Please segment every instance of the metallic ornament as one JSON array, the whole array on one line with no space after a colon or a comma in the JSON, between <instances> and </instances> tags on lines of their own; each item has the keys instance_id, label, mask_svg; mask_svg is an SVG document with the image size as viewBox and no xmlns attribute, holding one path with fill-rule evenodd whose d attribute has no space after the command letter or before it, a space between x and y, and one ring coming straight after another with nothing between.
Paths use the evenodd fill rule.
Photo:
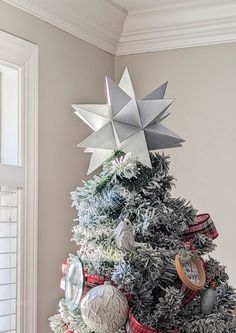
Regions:
<instances>
[{"instance_id":1,"label":"metallic ornament","mask_svg":"<svg viewBox=\"0 0 236 333\"><path fill-rule=\"evenodd\" d=\"M84 287L84 283L85 279L84 276L83 265L81 261L78 257L74 257L71 262L67 271L65 279L65 297L68 308L71 311L75 310L78 306L80 302Z\"/></svg>"},{"instance_id":2,"label":"metallic ornament","mask_svg":"<svg viewBox=\"0 0 236 333\"><path fill-rule=\"evenodd\" d=\"M217 295L217 290L210 287L204 291L204 292L201 298L200 309L201 307L201 312L206 315L209 315L212 311L213 308L216 301Z\"/></svg>"},{"instance_id":3,"label":"metallic ornament","mask_svg":"<svg viewBox=\"0 0 236 333\"><path fill-rule=\"evenodd\" d=\"M133 249L134 247L135 241L133 233L133 227L131 223L128 219L125 219L119 223L115 231L115 240L117 245L119 249L121 249L125 251L129 251Z\"/></svg>"},{"instance_id":4,"label":"metallic ornament","mask_svg":"<svg viewBox=\"0 0 236 333\"><path fill-rule=\"evenodd\" d=\"M126 298L124 294L116 288L110 285L105 283L106 284L93 288L86 294L81 303L81 314L84 321L90 330L99 333L111 333L115 332L120 328L124 326L128 316L128 303Z\"/></svg>"},{"instance_id":5,"label":"metallic ornament","mask_svg":"<svg viewBox=\"0 0 236 333\"><path fill-rule=\"evenodd\" d=\"M112 156L115 150L119 149L126 153L132 153L132 156L143 164L151 168L151 164L149 152L155 150L176 147L180 147L184 140L160 123L170 114L167 110L175 99L164 99L167 82L149 94L140 101L135 98L134 91L127 67L118 85L106 76L107 104L102 105L84 104L72 105L75 111L75 114L94 130L94 133L84 140L78 146L84 148L86 152L92 153L89 167L88 174L92 172L104 163L104 161Z\"/></svg>"}]
</instances>

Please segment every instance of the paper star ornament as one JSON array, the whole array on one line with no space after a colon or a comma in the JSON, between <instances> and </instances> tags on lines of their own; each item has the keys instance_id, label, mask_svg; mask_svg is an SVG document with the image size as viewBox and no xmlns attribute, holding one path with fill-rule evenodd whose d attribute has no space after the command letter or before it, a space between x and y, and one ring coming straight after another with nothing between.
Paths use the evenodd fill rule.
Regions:
<instances>
[{"instance_id":1,"label":"paper star ornament","mask_svg":"<svg viewBox=\"0 0 236 333\"><path fill-rule=\"evenodd\" d=\"M94 130L94 133L81 142L78 147L86 148L85 152L92 153L88 173L89 174L103 164L105 160L111 157L115 150L121 150L126 153L130 152L132 156L143 164L151 168L151 164L149 152L155 150L176 147L180 147L184 140L160 123L170 114L168 109L175 99L164 99L164 95L167 87L167 82L149 94L141 100L136 99L127 67L118 85L107 76L106 79L107 104L84 104L72 105L75 111L75 114Z\"/></svg>"}]
</instances>

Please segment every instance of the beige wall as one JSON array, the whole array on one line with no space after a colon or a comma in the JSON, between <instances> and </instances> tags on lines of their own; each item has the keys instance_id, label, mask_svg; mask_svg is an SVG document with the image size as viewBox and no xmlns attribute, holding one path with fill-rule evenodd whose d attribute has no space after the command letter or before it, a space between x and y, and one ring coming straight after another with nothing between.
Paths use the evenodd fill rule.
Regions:
<instances>
[{"instance_id":1,"label":"beige wall","mask_svg":"<svg viewBox=\"0 0 236 333\"><path fill-rule=\"evenodd\" d=\"M39 126L39 251L38 292L38 333L50 332L47 317L56 311L57 301L63 294L59 292L60 265L70 250L76 251L70 240L74 211L70 207L70 191L85 178L89 156L76 148L76 144L88 134L90 129L74 116L70 107L71 103L104 102L104 75L109 74L113 77L114 57L70 35L0 1L0 29L26 39L39 45L40 49ZM182 149L168 150L171 157L171 171L178 180L174 194L186 197L201 212L210 212L220 232L220 237L217 241L219 246L216 255L221 261L229 266L228 270L231 276L231 280L236 286L236 267L234 267L234 241L236 228L234 218L236 178L235 176L236 162L235 150L236 136L235 126L236 116L234 96L236 91L236 44L223 45L175 50L139 55L117 57L116 62L117 79L119 78L124 67L128 65L139 98L166 80L170 80L166 96L178 98L172 106L173 115L164 122L187 141Z\"/></svg>"},{"instance_id":2,"label":"beige wall","mask_svg":"<svg viewBox=\"0 0 236 333\"><path fill-rule=\"evenodd\" d=\"M171 172L178 180L174 194L186 197L201 212L210 212L220 233L217 243L219 245L215 255L224 264L228 265L228 271L231 277L231 282L236 286L235 246L236 224L235 210L236 204L236 154L235 150L236 142L236 110L235 106L236 86L236 44L224 44L218 45L167 51L137 55L117 57L116 62L117 79L120 78L123 69L127 65L133 78L134 86L138 97L141 97L168 79L169 83L166 96L177 98L171 108L173 115L165 121L168 127L187 140L182 148L167 151L171 157Z\"/></svg>"},{"instance_id":3,"label":"beige wall","mask_svg":"<svg viewBox=\"0 0 236 333\"><path fill-rule=\"evenodd\" d=\"M47 318L57 310L58 299L63 295L58 288L61 275L60 268L62 262L70 250L75 250L70 240L73 223L74 211L70 206L70 192L85 177L89 156L76 148L76 144L88 134L89 130L73 113L70 104L78 102L104 102L104 75L109 74L113 77L114 57L56 28L10 6L0 0L0 29L9 32L39 45L40 49L39 116L39 255L38 278L38 333L44 333L51 332Z\"/></svg>"}]
</instances>

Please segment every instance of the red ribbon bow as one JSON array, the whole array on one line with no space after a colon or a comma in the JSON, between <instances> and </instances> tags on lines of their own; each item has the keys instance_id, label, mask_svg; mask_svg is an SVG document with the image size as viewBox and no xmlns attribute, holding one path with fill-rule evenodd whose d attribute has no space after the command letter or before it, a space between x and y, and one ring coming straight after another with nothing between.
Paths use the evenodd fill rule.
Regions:
<instances>
[{"instance_id":1,"label":"red ribbon bow","mask_svg":"<svg viewBox=\"0 0 236 333\"><path fill-rule=\"evenodd\" d=\"M126 326L127 333L131 333L129 332L136 333L163 333L163 332L150 328L147 327L138 322L131 312L130 310L129 313L129 320L127 325ZM175 329L172 329L167 332L169 333L180 333L180 331Z\"/></svg>"},{"instance_id":2,"label":"red ribbon bow","mask_svg":"<svg viewBox=\"0 0 236 333\"><path fill-rule=\"evenodd\" d=\"M196 234L202 234L212 239L213 240L218 237L218 233L213 221L210 216L208 213L197 215L195 224L188 226L188 227L184 232L182 236L183 241L188 241L192 239L193 239Z\"/></svg>"}]
</instances>

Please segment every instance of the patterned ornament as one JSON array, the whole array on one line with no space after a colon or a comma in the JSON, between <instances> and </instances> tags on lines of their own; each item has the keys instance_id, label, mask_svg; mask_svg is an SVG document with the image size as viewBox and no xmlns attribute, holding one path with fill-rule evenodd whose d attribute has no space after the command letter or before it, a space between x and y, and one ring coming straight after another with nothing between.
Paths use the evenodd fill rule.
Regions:
<instances>
[{"instance_id":1,"label":"patterned ornament","mask_svg":"<svg viewBox=\"0 0 236 333\"><path fill-rule=\"evenodd\" d=\"M127 319L128 313L128 303L126 298L124 294L116 288L107 283L106 284L93 288L86 294L81 303L81 314L84 321L90 330L99 333L111 333L115 332L120 328L124 326Z\"/></svg>"},{"instance_id":2,"label":"patterned ornament","mask_svg":"<svg viewBox=\"0 0 236 333\"><path fill-rule=\"evenodd\" d=\"M204 292L201 298L200 309L201 307L201 312L206 315L209 315L212 311L213 308L216 301L217 295L217 291L215 288L209 287Z\"/></svg>"},{"instance_id":3,"label":"patterned ornament","mask_svg":"<svg viewBox=\"0 0 236 333\"><path fill-rule=\"evenodd\" d=\"M175 266L180 279L186 287L194 291L195 291L199 290L203 288L206 282L206 276L205 272L203 259L201 257L193 256L192 256L190 260L182 262L179 254L177 254L175 258Z\"/></svg>"},{"instance_id":4,"label":"patterned ornament","mask_svg":"<svg viewBox=\"0 0 236 333\"><path fill-rule=\"evenodd\" d=\"M159 149L163 149L175 147L181 147L184 140L166 127L161 123L170 113L168 109L175 99L164 99L167 82L140 100L135 97L131 80L127 67L118 85L106 76L107 104L87 104L71 105L75 110L75 114L94 130L94 133L84 140L78 146L82 148L86 148L85 152L92 153L88 174L92 172L104 163L104 161L112 156L115 150L121 150L126 153L132 153L132 156L143 164L151 168L152 167L149 152Z\"/></svg>"},{"instance_id":5,"label":"patterned ornament","mask_svg":"<svg viewBox=\"0 0 236 333\"><path fill-rule=\"evenodd\" d=\"M133 233L133 227L131 223L128 219L123 219L125 220L120 221L115 231L115 240L117 245L119 249L121 249L125 251L129 251L133 249L134 247L135 241Z\"/></svg>"}]
</instances>

